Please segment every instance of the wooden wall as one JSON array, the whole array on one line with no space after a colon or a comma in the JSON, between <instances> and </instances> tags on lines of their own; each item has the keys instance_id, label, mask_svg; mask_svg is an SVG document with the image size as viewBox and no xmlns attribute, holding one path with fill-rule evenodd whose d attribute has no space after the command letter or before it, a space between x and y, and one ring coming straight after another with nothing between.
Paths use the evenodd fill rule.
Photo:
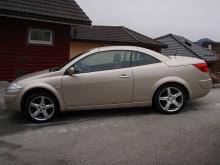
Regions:
<instances>
[{"instance_id":1,"label":"wooden wall","mask_svg":"<svg viewBox=\"0 0 220 165\"><path fill-rule=\"evenodd\" d=\"M66 25L61 25L57 24L32 21L17 19L10 18L0 17L0 76L0 81L3 80L11 81L15 78L23 74L27 74L28 73L45 69L63 64L67 60L69 59L70 44L70 26ZM38 45L31 45L27 43L27 36L29 28L39 28L53 30L54 34L54 43L52 46Z\"/></svg>"}]
</instances>

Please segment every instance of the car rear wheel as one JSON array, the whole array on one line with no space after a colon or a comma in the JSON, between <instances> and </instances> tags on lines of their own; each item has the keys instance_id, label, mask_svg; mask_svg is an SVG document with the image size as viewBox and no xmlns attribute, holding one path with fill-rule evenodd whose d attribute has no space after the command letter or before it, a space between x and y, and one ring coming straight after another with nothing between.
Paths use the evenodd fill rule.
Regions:
<instances>
[{"instance_id":1,"label":"car rear wheel","mask_svg":"<svg viewBox=\"0 0 220 165\"><path fill-rule=\"evenodd\" d=\"M153 102L153 106L160 111L164 113L171 114L177 113L181 111L184 107L186 103L187 98L186 96L186 92L180 85L176 84L168 84L163 86L155 93L155 94Z\"/></svg>"},{"instance_id":2,"label":"car rear wheel","mask_svg":"<svg viewBox=\"0 0 220 165\"><path fill-rule=\"evenodd\" d=\"M28 118L36 122L46 122L52 119L56 114L58 109L58 105L55 97L52 95L48 93L43 92L41 93L35 93L29 96L25 103L24 108L24 112L27 118Z\"/></svg>"}]
</instances>

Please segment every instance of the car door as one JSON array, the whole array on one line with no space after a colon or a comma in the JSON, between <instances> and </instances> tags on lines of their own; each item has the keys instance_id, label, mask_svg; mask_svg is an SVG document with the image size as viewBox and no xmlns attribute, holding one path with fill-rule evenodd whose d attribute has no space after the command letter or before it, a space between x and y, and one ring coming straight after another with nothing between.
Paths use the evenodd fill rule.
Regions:
<instances>
[{"instance_id":1,"label":"car door","mask_svg":"<svg viewBox=\"0 0 220 165\"><path fill-rule=\"evenodd\" d=\"M150 55L140 52L132 52L132 56L131 65L133 72L134 81L133 102L142 102L151 101L152 99L152 90L156 82L162 77L163 77L163 70L166 69L167 66L158 59Z\"/></svg>"},{"instance_id":2,"label":"car door","mask_svg":"<svg viewBox=\"0 0 220 165\"><path fill-rule=\"evenodd\" d=\"M73 64L75 70L75 74L71 75L64 75L62 79L62 86L63 96L65 103L67 107L75 107L82 106L101 105L113 104L132 103L133 81L132 68L131 70L130 65L131 51L116 50L118 51L108 51L98 52L87 56Z\"/></svg>"}]
</instances>

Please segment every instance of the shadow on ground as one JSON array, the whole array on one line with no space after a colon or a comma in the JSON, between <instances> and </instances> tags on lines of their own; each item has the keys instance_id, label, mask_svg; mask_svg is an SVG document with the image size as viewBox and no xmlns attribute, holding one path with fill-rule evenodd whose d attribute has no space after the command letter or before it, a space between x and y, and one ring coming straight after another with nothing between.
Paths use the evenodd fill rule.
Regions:
<instances>
[{"instance_id":1,"label":"shadow on ground","mask_svg":"<svg viewBox=\"0 0 220 165\"><path fill-rule=\"evenodd\" d=\"M131 116L145 115L154 114L158 114L160 113L156 112L151 108L135 108L131 109L115 109L95 110L77 111L69 112L65 112L61 113L53 120L47 123L35 123L31 121L26 120L22 114L18 112L10 112L10 110L6 110L0 111L0 117L4 116L4 118L0 118L0 136L3 136L17 133L23 131L38 129L45 127L51 126L62 125L73 123L77 123L84 122L92 120L98 120L108 118L119 118Z\"/></svg>"},{"instance_id":2,"label":"shadow on ground","mask_svg":"<svg viewBox=\"0 0 220 165\"><path fill-rule=\"evenodd\" d=\"M26 120L22 114L23 113L6 110L1 110L0 113L0 136L10 135L11 134L15 134L19 132L38 129L50 126L56 126L74 123L78 123L83 122L94 120L102 120L108 118L114 118L131 117L147 115L165 115L158 112L152 107L147 107L149 108L137 108L115 109L110 109L92 110L65 112L60 113L55 119L47 123L35 123L31 121ZM200 109L196 108L201 102L191 101L186 105L185 111L184 109L181 113L188 113L188 111L194 110L198 110Z\"/></svg>"}]
</instances>

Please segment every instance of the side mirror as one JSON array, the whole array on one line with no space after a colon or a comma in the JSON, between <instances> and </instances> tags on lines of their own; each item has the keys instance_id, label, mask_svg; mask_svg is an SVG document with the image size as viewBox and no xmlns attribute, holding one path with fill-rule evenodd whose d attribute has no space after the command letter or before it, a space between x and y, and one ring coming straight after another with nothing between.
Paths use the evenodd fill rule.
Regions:
<instances>
[{"instance_id":1,"label":"side mirror","mask_svg":"<svg viewBox=\"0 0 220 165\"><path fill-rule=\"evenodd\" d=\"M68 75L72 75L75 74L75 68L74 67L70 67L67 71Z\"/></svg>"}]
</instances>

